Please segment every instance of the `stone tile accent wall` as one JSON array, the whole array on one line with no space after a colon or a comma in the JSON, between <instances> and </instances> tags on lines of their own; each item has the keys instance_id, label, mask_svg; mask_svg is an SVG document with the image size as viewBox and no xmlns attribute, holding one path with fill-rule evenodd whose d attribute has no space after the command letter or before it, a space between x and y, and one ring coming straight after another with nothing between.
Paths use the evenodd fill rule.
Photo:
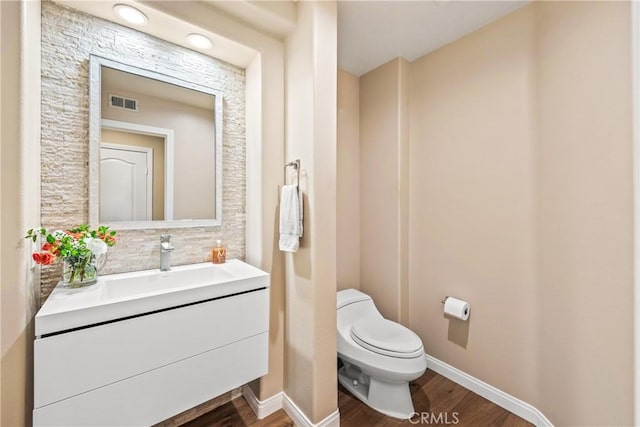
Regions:
<instances>
[{"instance_id":1,"label":"stone tile accent wall","mask_svg":"<svg viewBox=\"0 0 640 427\"><path fill-rule=\"evenodd\" d=\"M128 28L45 1L42 5L42 180L41 223L48 229L64 229L88 222L88 178L89 56L93 54L197 83L220 90L224 95L223 120L223 207L221 227L118 231L118 244L110 249L108 262L101 274L105 274L159 268L159 235L172 234L175 250L171 256L172 265L203 262L211 257L210 251L216 240L221 239L228 248L228 258L245 258L245 198L246 194L245 147L245 73L243 69ZM62 274L60 265L42 269L41 304L45 301Z\"/></svg>"}]
</instances>

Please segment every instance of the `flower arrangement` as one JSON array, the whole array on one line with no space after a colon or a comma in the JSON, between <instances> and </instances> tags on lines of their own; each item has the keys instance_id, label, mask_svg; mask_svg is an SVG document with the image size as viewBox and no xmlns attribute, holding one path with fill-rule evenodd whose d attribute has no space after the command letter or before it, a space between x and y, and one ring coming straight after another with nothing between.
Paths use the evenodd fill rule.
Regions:
<instances>
[{"instance_id":1,"label":"flower arrangement","mask_svg":"<svg viewBox=\"0 0 640 427\"><path fill-rule=\"evenodd\" d=\"M106 255L108 248L116 244L116 231L110 231L108 226L100 226L96 229L92 229L89 225L81 225L73 229L65 231L59 230L50 233L44 228L28 230L25 237L36 242L38 236L43 236L45 242L42 246L40 251L32 253L33 260L39 265L49 265L61 258L64 262L63 281L71 285L78 283L83 285L94 283L97 279L96 261L101 257L106 263Z\"/></svg>"}]
</instances>

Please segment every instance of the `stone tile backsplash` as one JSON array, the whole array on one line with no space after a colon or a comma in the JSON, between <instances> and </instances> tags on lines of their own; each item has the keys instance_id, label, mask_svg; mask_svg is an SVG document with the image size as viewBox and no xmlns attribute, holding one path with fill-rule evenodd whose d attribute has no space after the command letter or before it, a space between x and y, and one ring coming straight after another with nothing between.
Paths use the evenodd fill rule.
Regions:
<instances>
[{"instance_id":1,"label":"stone tile backsplash","mask_svg":"<svg viewBox=\"0 0 640 427\"><path fill-rule=\"evenodd\" d=\"M131 29L46 1L42 5L42 125L41 148L42 178L41 223L46 228L69 228L88 221L88 175L89 59L91 54L144 68L217 89L223 93L223 225L219 227L118 231L118 244L110 249L108 262L101 274L124 272L159 267L159 235L171 234L175 250L171 256L172 265L202 262L210 258L210 251L216 240L220 238L228 249L228 258L245 258L245 199L246 195L245 146L245 73L243 69ZM61 265L42 268L41 303L45 301L61 275Z\"/></svg>"}]
</instances>

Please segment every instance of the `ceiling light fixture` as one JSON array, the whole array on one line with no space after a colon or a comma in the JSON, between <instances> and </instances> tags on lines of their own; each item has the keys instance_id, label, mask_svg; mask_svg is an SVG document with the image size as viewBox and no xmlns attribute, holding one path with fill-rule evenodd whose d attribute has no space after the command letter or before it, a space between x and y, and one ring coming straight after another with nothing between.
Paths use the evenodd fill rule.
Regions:
<instances>
[{"instance_id":1,"label":"ceiling light fixture","mask_svg":"<svg viewBox=\"0 0 640 427\"><path fill-rule=\"evenodd\" d=\"M146 15L139 10L131 6L123 4L117 4L113 7L116 14L126 21L132 24L139 25L143 25L147 23L148 19Z\"/></svg>"},{"instance_id":2,"label":"ceiling light fixture","mask_svg":"<svg viewBox=\"0 0 640 427\"><path fill-rule=\"evenodd\" d=\"M192 33L187 35L187 39L190 44L195 47L200 49L207 50L213 48L213 42L207 37L201 34L196 33Z\"/></svg>"}]
</instances>

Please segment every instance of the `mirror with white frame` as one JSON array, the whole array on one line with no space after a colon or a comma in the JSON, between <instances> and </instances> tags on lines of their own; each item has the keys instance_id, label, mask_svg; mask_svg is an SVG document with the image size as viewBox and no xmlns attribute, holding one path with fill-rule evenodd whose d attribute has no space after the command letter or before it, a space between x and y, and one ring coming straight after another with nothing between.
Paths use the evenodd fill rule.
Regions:
<instances>
[{"instance_id":1,"label":"mirror with white frame","mask_svg":"<svg viewBox=\"0 0 640 427\"><path fill-rule=\"evenodd\" d=\"M92 55L90 60L89 187L89 219L91 223L107 224L117 229L142 229L211 226L221 226L222 190L222 95L216 90L169 76Z\"/></svg>"}]
</instances>

